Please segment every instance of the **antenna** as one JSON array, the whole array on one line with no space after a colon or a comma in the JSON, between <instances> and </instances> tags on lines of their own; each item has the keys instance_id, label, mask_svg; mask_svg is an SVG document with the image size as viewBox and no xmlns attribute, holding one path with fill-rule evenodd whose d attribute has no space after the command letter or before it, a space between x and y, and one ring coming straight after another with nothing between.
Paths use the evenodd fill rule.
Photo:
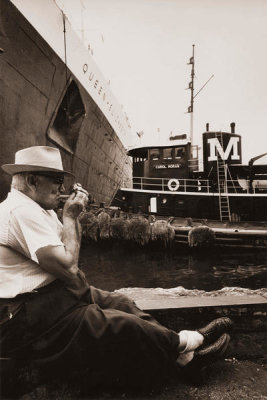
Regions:
<instances>
[{"instance_id":1,"label":"antenna","mask_svg":"<svg viewBox=\"0 0 267 400\"><path fill-rule=\"evenodd\" d=\"M208 83L214 76L214 73L206 82L199 90L194 97L195 98L201 91Z\"/></svg>"},{"instance_id":2,"label":"antenna","mask_svg":"<svg viewBox=\"0 0 267 400\"><path fill-rule=\"evenodd\" d=\"M191 56L188 65L192 65L191 72L191 80L187 89L190 89L191 91L191 98L190 105L187 112L191 114L190 117L190 137L191 145L193 142L193 118L194 100L194 78L195 74L194 69L194 62L195 64L194 57L194 50L195 46L193 43L192 48L193 46L193 51L192 58Z\"/></svg>"},{"instance_id":3,"label":"antenna","mask_svg":"<svg viewBox=\"0 0 267 400\"><path fill-rule=\"evenodd\" d=\"M194 96L194 81L195 73L194 66L195 68L195 63L194 50L195 46L193 43L192 48L193 46L193 52L192 56L189 61L188 65L192 65L191 72L191 80L187 89L191 89L191 98L190 105L187 112L191 114L190 117L190 137L191 145L193 145L193 120L194 104L194 100L195 98L202 90L214 76L214 73L198 91Z\"/></svg>"}]
</instances>

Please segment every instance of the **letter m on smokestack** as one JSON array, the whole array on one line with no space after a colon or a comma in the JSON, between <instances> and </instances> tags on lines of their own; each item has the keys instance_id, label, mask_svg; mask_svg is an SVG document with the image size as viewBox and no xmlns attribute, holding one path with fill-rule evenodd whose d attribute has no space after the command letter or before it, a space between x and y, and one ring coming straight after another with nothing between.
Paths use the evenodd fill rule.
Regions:
<instances>
[{"instance_id":1,"label":"letter m on smokestack","mask_svg":"<svg viewBox=\"0 0 267 400\"><path fill-rule=\"evenodd\" d=\"M227 146L224 150L218 139L219 138L212 138L208 139L209 151L208 161L216 161L217 159L217 154L219 154L221 158L225 161L229 159L229 155L231 158L231 160L236 160L240 161L240 155L238 152L238 145L240 138L238 137L231 137L227 144Z\"/></svg>"},{"instance_id":2,"label":"letter m on smokestack","mask_svg":"<svg viewBox=\"0 0 267 400\"><path fill-rule=\"evenodd\" d=\"M203 164L205 173L209 174L216 174L217 168L217 157L223 160L227 165L240 164L242 163L241 142L241 136L235 133L233 124L231 124L231 132L209 131L209 125L207 125L206 130L203 134Z\"/></svg>"}]
</instances>

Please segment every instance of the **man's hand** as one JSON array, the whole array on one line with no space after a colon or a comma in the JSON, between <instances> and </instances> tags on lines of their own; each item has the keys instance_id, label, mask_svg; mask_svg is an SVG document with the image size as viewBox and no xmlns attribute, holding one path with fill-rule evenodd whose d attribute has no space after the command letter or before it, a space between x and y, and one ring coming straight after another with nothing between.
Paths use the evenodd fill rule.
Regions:
<instances>
[{"instance_id":1,"label":"man's hand","mask_svg":"<svg viewBox=\"0 0 267 400\"><path fill-rule=\"evenodd\" d=\"M73 187L73 191L72 193L67 200L64 206L63 211L63 218L65 217L69 217L73 219L76 219L85 208L87 203L88 203L88 192L84 189L83 189L81 185L77 183Z\"/></svg>"},{"instance_id":2,"label":"man's hand","mask_svg":"<svg viewBox=\"0 0 267 400\"><path fill-rule=\"evenodd\" d=\"M79 252L81 239L81 228L78 217L85 207L88 201L88 192L81 187L80 183L73 186L73 191L66 202L63 209L63 222L62 241L65 246L47 246L39 249L36 253L40 266L64 282L69 287L76 291L76 290L85 285L86 280L81 279L82 275L78 267Z\"/></svg>"}]
</instances>

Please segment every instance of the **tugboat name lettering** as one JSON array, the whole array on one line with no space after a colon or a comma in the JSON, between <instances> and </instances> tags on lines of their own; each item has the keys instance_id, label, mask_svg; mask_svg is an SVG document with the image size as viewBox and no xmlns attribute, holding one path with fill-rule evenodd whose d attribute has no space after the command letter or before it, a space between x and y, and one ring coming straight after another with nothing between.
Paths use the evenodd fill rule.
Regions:
<instances>
[{"instance_id":1,"label":"tugboat name lettering","mask_svg":"<svg viewBox=\"0 0 267 400\"><path fill-rule=\"evenodd\" d=\"M167 165L166 165L158 164L160 165L155 165L155 168L158 169L166 169L167 167Z\"/></svg>"},{"instance_id":2,"label":"tugboat name lettering","mask_svg":"<svg viewBox=\"0 0 267 400\"><path fill-rule=\"evenodd\" d=\"M153 168L160 169L166 169L170 168L168 169L175 168L180 168L180 164L169 164L163 165L165 164L158 164L160 165L155 165L155 167Z\"/></svg>"},{"instance_id":3,"label":"tugboat name lettering","mask_svg":"<svg viewBox=\"0 0 267 400\"><path fill-rule=\"evenodd\" d=\"M227 147L225 151L223 149L218 139L214 138L208 139L208 143L210 146L210 154L208 157L208 161L216 161L217 159L216 152L216 148L217 150L223 160L228 160L231 150L233 150L231 157L232 160L240 160L240 156L238 153L238 147L239 137L231 137L227 145Z\"/></svg>"},{"instance_id":4,"label":"tugboat name lettering","mask_svg":"<svg viewBox=\"0 0 267 400\"><path fill-rule=\"evenodd\" d=\"M168 164L168 168L180 168L180 164Z\"/></svg>"}]
</instances>

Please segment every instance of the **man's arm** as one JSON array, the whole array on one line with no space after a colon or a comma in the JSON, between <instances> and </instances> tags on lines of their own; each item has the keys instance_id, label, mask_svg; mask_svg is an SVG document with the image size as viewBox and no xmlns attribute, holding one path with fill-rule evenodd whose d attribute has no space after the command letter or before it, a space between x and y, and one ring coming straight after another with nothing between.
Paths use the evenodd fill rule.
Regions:
<instances>
[{"instance_id":1,"label":"man's arm","mask_svg":"<svg viewBox=\"0 0 267 400\"><path fill-rule=\"evenodd\" d=\"M48 246L40 248L36 252L40 267L44 269L67 284L71 285L75 284L78 279L77 275L79 270L78 263L81 239L81 226L78 218L88 200L87 192L78 190L69 197L65 204L63 211L63 232L62 241L65 246Z\"/></svg>"}]
</instances>

